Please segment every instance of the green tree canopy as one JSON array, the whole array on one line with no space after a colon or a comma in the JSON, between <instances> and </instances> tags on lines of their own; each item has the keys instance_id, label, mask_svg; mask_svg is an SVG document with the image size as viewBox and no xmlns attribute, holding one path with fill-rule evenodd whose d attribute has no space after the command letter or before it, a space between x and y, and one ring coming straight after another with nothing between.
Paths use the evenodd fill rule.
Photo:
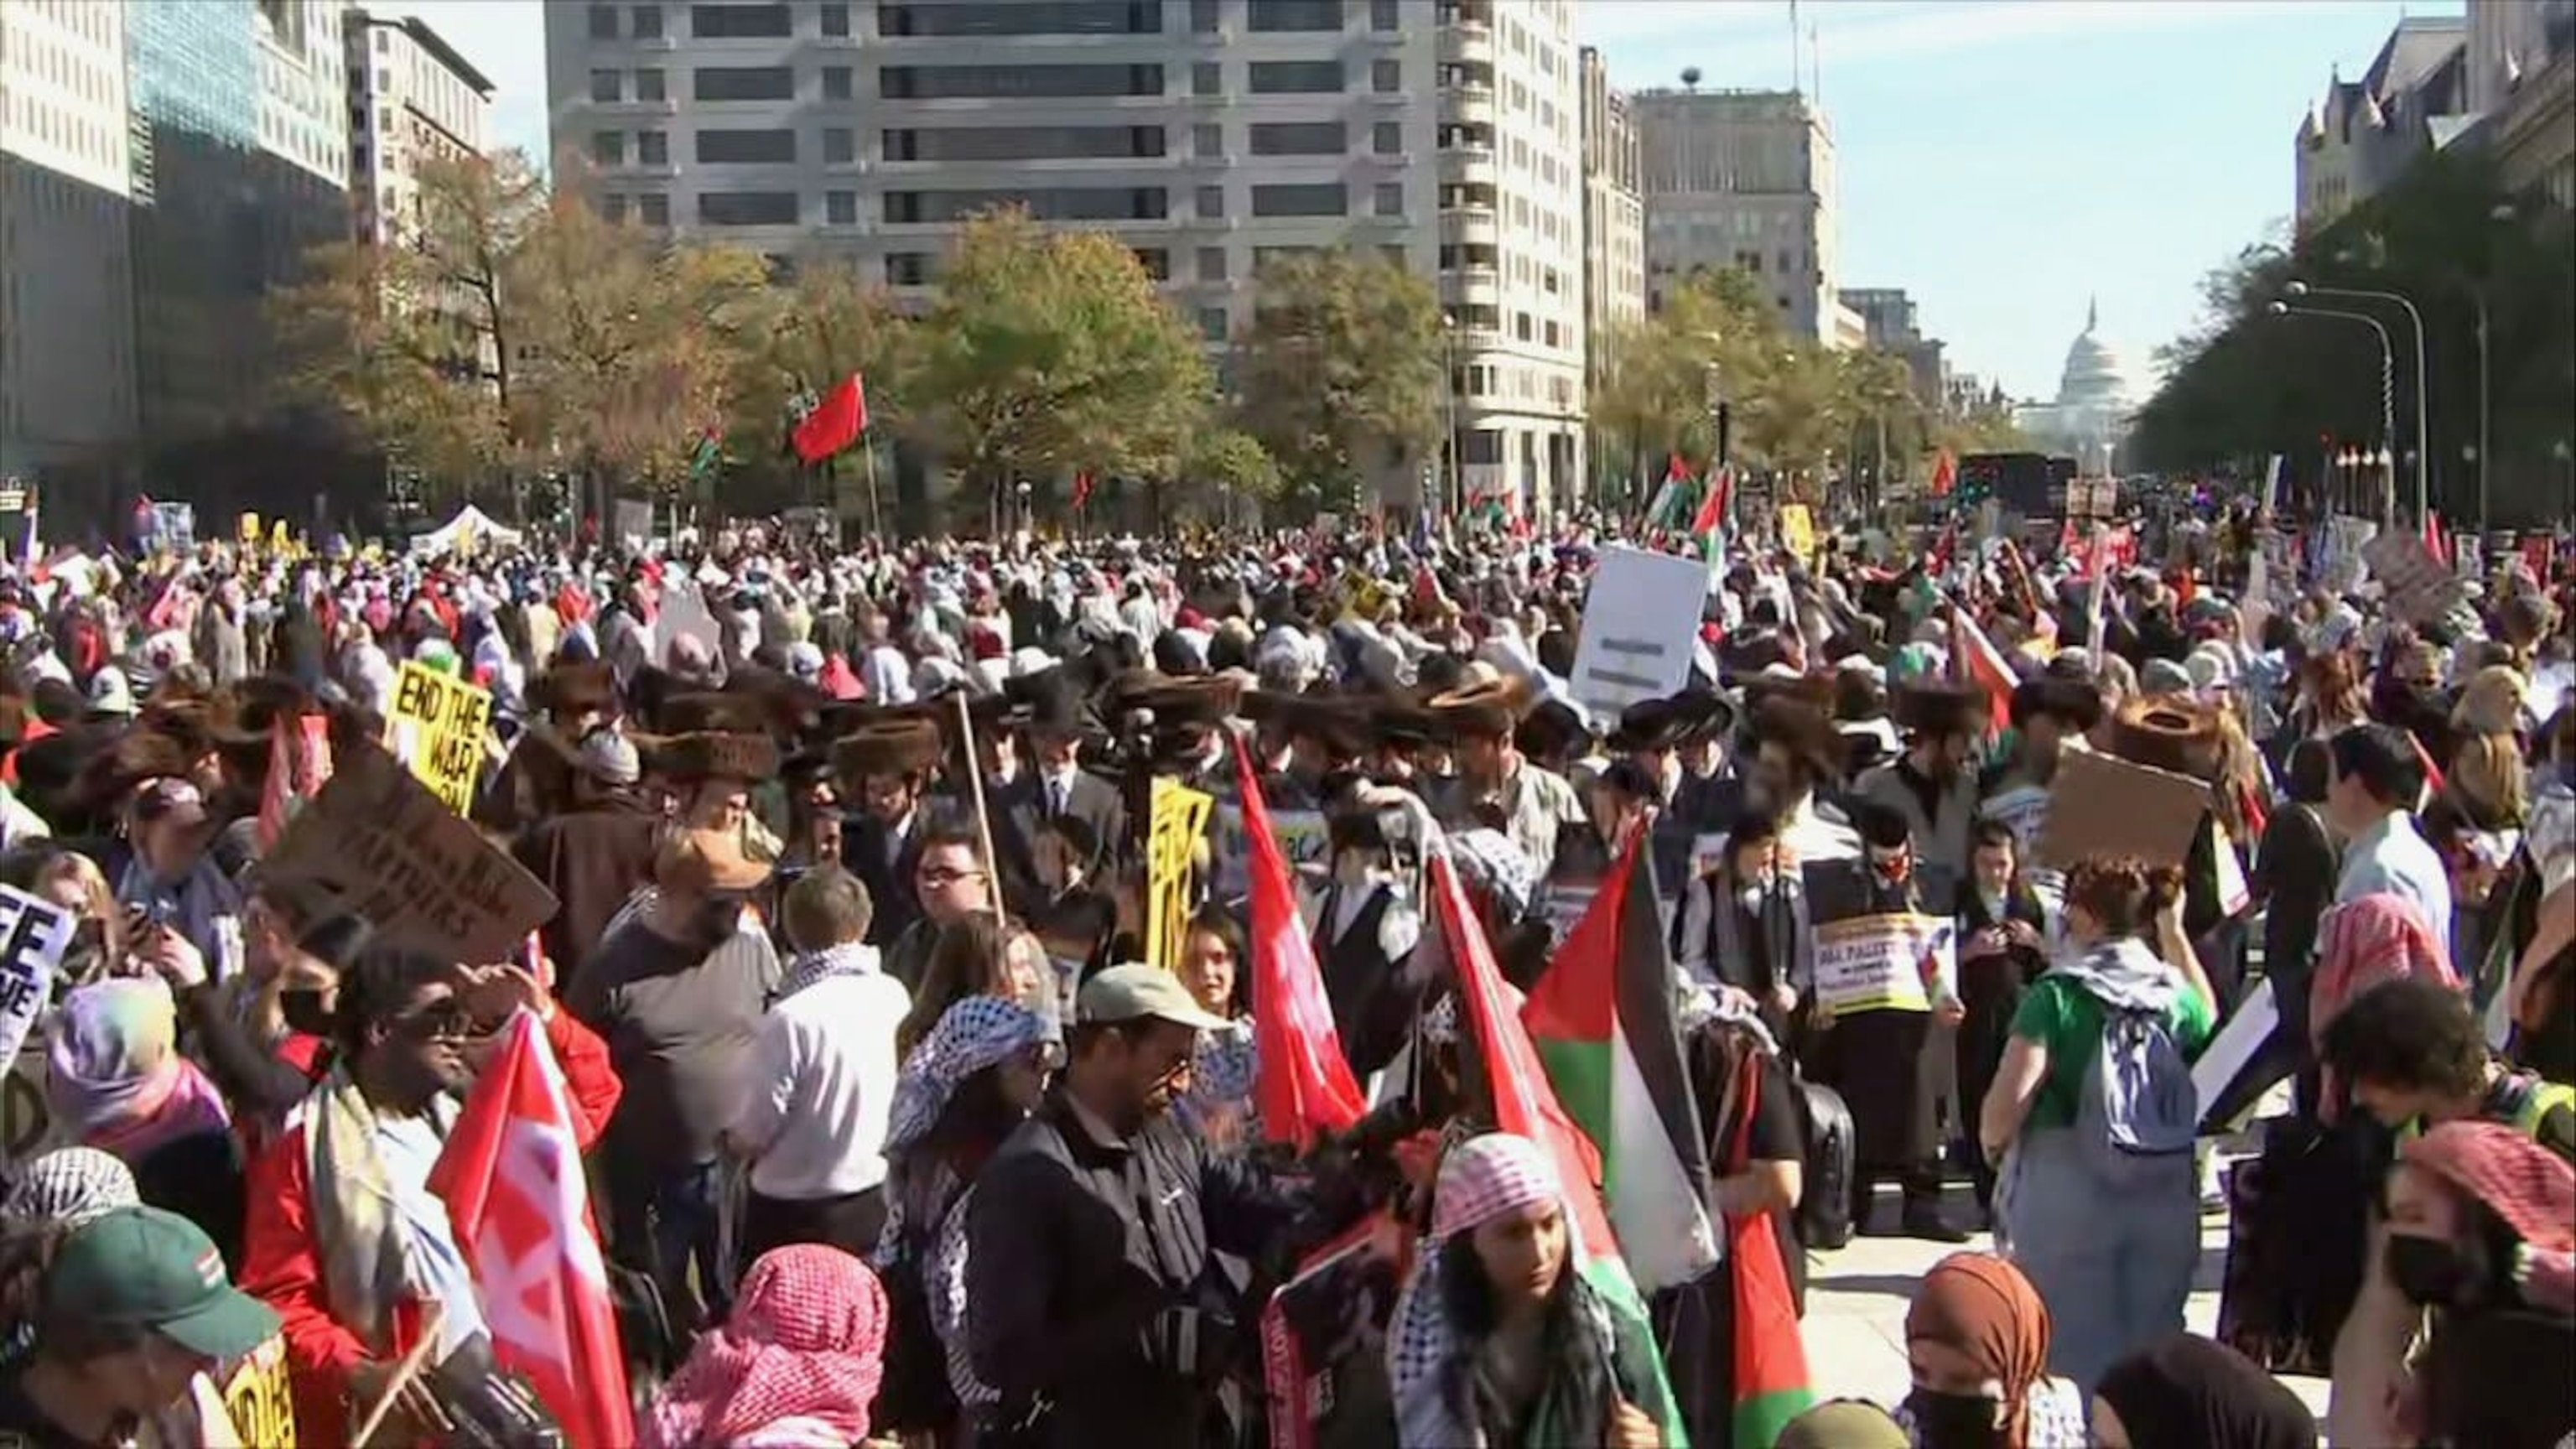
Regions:
<instances>
[{"instance_id":1,"label":"green tree canopy","mask_svg":"<svg viewBox=\"0 0 2576 1449\"><path fill-rule=\"evenodd\" d=\"M1338 249L1300 253L1266 262L1257 277L1254 315L1237 348L1241 427L1264 447L1291 482L1319 499L1343 497L1373 465L1411 462L1429 456L1438 445L1443 398L1444 342L1437 296L1427 280L1380 257Z\"/></svg>"}]
</instances>

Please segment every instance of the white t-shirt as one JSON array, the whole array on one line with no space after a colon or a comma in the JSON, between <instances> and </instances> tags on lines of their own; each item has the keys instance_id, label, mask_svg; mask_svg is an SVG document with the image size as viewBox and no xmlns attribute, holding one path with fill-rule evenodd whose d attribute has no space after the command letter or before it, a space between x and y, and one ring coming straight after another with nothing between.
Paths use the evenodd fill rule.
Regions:
<instances>
[{"instance_id":1,"label":"white t-shirt","mask_svg":"<svg viewBox=\"0 0 2576 1449\"><path fill-rule=\"evenodd\" d=\"M750 1176L752 1190L767 1198L793 1202L840 1196L882 1185L886 1174L884 1146L898 1065L894 1034L911 1007L907 989L892 977L872 971L825 977L775 1004L761 1022L753 1044L749 1095L733 1135L759 1152Z\"/></svg>"}]
</instances>

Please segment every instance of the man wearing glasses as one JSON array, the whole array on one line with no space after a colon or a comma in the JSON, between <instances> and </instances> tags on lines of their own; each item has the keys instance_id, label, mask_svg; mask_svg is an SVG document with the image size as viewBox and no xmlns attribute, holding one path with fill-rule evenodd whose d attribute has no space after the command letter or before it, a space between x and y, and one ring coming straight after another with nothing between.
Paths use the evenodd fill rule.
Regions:
<instances>
[{"instance_id":1,"label":"man wearing glasses","mask_svg":"<svg viewBox=\"0 0 2576 1449\"><path fill-rule=\"evenodd\" d=\"M940 929L976 911L994 908L992 885L973 822L961 814L943 815L922 828L922 841L911 881L921 914L893 942L886 952L886 971L911 991L918 992Z\"/></svg>"}]
</instances>

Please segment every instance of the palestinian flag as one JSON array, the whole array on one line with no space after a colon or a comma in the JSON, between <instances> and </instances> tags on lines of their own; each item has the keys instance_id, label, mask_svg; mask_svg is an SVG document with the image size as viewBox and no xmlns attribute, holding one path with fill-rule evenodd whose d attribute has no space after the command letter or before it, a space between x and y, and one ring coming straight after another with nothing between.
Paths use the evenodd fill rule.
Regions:
<instances>
[{"instance_id":1,"label":"palestinian flag","mask_svg":"<svg viewBox=\"0 0 2576 1449\"><path fill-rule=\"evenodd\" d=\"M1679 453L1668 455L1667 472L1660 487L1648 505L1645 521L1648 530L1677 532L1689 521L1701 500L1699 481Z\"/></svg>"},{"instance_id":2,"label":"palestinian flag","mask_svg":"<svg viewBox=\"0 0 2576 1449\"><path fill-rule=\"evenodd\" d=\"M1639 1288L1650 1295L1699 1277L1719 1257L1707 1211L1710 1176L1706 1148L1683 1061L1671 964L1663 943L1651 871L1638 870L1644 832L1636 832L1533 990L1521 1016L1560 1100L1599 1153L1610 1221Z\"/></svg>"},{"instance_id":3,"label":"palestinian flag","mask_svg":"<svg viewBox=\"0 0 2576 1449\"><path fill-rule=\"evenodd\" d=\"M1433 952L1432 975L1450 974L1458 984L1461 1032L1474 1034L1473 1061L1483 1063L1486 1081L1468 1084L1470 1095L1488 1096L1495 1128L1529 1138L1549 1154L1564 1189L1574 1265L1613 1313L1651 1335L1645 1306L1623 1260L1599 1188L1601 1163L1593 1145L1553 1092L1536 1046L1511 1006L1509 992L1447 852L1434 851L1427 886L1431 897L1423 949ZM1667 1382L1660 1384L1662 1442L1670 1449L1686 1449L1688 1437ZM1440 973L1438 956L1447 956L1450 972ZM1664 1371L1658 1354L1655 1369L1660 1381Z\"/></svg>"},{"instance_id":4,"label":"palestinian flag","mask_svg":"<svg viewBox=\"0 0 2576 1449\"><path fill-rule=\"evenodd\" d=\"M2003 655L1966 607L1954 608L1950 656L1952 677L1982 690L1989 699L1990 715L1986 738L1990 741L2010 728L2012 695L2018 678Z\"/></svg>"}]
</instances>

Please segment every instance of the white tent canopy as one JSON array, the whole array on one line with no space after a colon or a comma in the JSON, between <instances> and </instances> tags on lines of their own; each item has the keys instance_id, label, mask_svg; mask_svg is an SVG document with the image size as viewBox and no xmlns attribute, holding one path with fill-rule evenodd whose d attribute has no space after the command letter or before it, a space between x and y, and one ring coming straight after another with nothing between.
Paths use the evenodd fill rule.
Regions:
<instances>
[{"instance_id":1,"label":"white tent canopy","mask_svg":"<svg viewBox=\"0 0 2576 1449\"><path fill-rule=\"evenodd\" d=\"M413 537L410 550L416 555L432 555L449 552L473 552L486 547L515 547L523 540L521 533L498 523L469 503L441 528Z\"/></svg>"}]
</instances>

